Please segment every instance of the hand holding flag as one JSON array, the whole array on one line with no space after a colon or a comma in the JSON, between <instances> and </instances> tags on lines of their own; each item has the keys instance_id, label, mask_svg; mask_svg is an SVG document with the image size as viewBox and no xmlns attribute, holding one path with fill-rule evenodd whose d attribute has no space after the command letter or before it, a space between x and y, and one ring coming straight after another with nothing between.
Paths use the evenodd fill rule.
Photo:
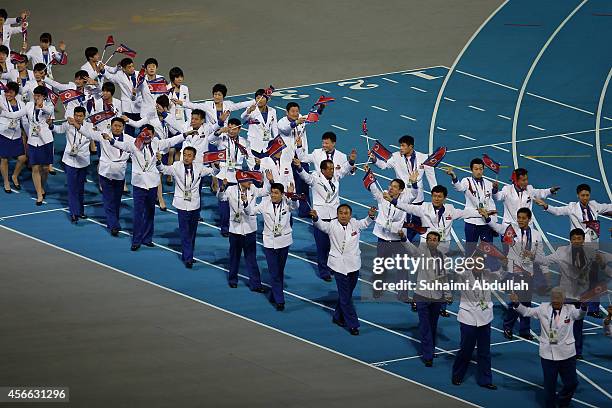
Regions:
<instances>
[{"instance_id":1,"label":"hand holding flag","mask_svg":"<svg viewBox=\"0 0 612 408\"><path fill-rule=\"evenodd\" d=\"M441 162L445 155L447 151L447 147L444 146L439 148L425 160L422 164L425 165L432 167L435 167Z\"/></svg>"},{"instance_id":2,"label":"hand holding flag","mask_svg":"<svg viewBox=\"0 0 612 408\"><path fill-rule=\"evenodd\" d=\"M114 39L112 35L109 35L106 40L106 41L102 55L100 59L101 60L103 60L104 56L105 53L107 48L115 45Z\"/></svg>"}]
</instances>

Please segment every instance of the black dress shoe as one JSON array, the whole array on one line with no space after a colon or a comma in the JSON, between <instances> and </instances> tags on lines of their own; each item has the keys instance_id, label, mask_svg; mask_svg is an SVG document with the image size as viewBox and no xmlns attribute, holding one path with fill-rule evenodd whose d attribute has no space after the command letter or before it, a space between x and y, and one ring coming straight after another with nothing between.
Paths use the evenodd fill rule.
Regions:
<instances>
[{"instance_id":1,"label":"black dress shoe","mask_svg":"<svg viewBox=\"0 0 612 408\"><path fill-rule=\"evenodd\" d=\"M49 171L49 174L54 175L56 175L56 171L53 169Z\"/></svg>"},{"instance_id":2,"label":"black dress shoe","mask_svg":"<svg viewBox=\"0 0 612 408\"><path fill-rule=\"evenodd\" d=\"M359 329L357 328L351 328L350 327L349 332L351 335L355 336L359 335Z\"/></svg>"},{"instance_id":3,"label":"black dress shoe","mask_svg":"<svg viewBox=\"0 0 612 408\"><path fill-rule=\"evenodd\" d=\"M42 206L43 202L44 201L38 201L37 199L36 204L36 206Z\"/></svg>"},{"instance_id":4,"label":"black dress shoe","mask_svg":"<svg viewBox=\"0 0 612 408\"><path fill-rule=\"evenodd\" d=\"M140 247L140 245L132 245L131 247L131 251L137 251Z\"/></svg>"},{"instance_id":5,"label":"black dress shoe","mask_svg":"<svg viewBox=\"0 0 612 408\"><path fill-rule=\"evenodd\" d=\"M338 319L332 318L332 322L337 325L341 327L345 327L346 326L345 322L337 320Z\"/></svg>"},{"instance_id":6,"label":"black dress shoe","mask_svg":"<svg viewBox=\"0 0 612 408\"><path fill-rule=\"evenodd\" d=\"M530 333L526 333L528 334L519 334L520 337L527 340L533 341L536 338Z\"/></svg>"},{"instance_id":7,"label":"black dress shoe","mask_svg":"<svg viewBox=\"0 0 612 408\"><path fill-rule=\"evenodd\" d=\"M485 385L481 385L481 387L491 390L497 390L497 386L493 384L487 384Z\"/></svg>"},{"instance_id":8,"label":"black dress shoe","mask_svg":"<svg viewBox=\"0 0 612 408\"><path fill-rule=\"evenodd\" d=\"M503 333L505 338L509 340L511 340L513 339L513 335L512 331L508 329L504 329L504 331Z\"/></svg>"},{"instance_id":9,"label":"black dress shoe","mask_svg":"<svg viewBox=\"0 0 612 408\"><path fill-rule=\"evenodd\" d=\"M88 216L86 214L82 214L78 217L81 219L88 219Z\"/></svg>"},{"instance_id":10,"label":"black dress shoe","mask_svg":"<svg viewBox=\"0 0 612 408\"><path fill-rule=\"evenodd\" d=\"M450 317L450 313L446 310L441 310L439 313L440 316L443 317Z\"/></svg>"},{"instance_id":11,"label":"black dress shoe","mask_svg":"<svg viewBox=\"0 0 612 408\"><path fill-rule=\"evenodd\" d=\"M332 280L331 276L327 276L327 277L320 278L326 282L331 282Z\"/></svg>"},{"instance_id":12,"label":"black dress shoe","mask_svg":"<svg viewBox=\"0 0 612 408\"><path fill-rule=\"evenodd\" d=\"M45 191L42 195L43 199L47 198L46 197L46 193Z\"/></svg>"},{"instance_id":13,"label":"black dress shoe","mask_svg":"<svg viewBox=\"0 0 612 408\"><path fill-rule=\"evenodd\" d=\"M13 181L11 177L11 181L15 189L16 190L20 191L22 187L21 186L19 183L15 183L14 180Z\"/></svg>"},{"instance_id":14,"label":"black dress shoe","mask_svg":"<svg viewBox=\"0 0 612 408\"><path fill-rule=\"evenodd\" d=\"M576 354L576 360L584 360L584 358L582 354Z\"/></svg>"},{"instance_id":15,"label":"black dress shoe","mask_svg":"<svg viewBox=\"0 0 612 408\"><path fill-rule=\"evenodd\" d=\"M144 243L145 246L150 247L154 247L155 245L154 243L150 242L146 243Z\"/></svg>"},{"instance_id":16,"label":"black dress shoe","mask_svg":"<svg viewBox=\"0 0 612 408\"><path fill-rule=\"evenodd\" d=\"M12 193L12 190L10 189L6 189L6 188L4 189L5 193L10 194Z\"/></svg>"},{"instance_id":17,"label":"black dress shoe","mask_svg":"<svg viewBox=\"0 0 612 408\"><path fill-rule=\"evenodd\" d=\"M78 217L74 215L72 216L71 217L71 221L74 225L75 224L78 222Z\"/></svg>"},{"instance_id":18,"label":"black dress shoe","mask_svg":"<svg viewBox=\"0 0 612 408\"><path fill-rule=\"evenodd\" d=\"M462 384L462 380L456 377L453 377L452 380L452 384L457 386Z\"/></svg>"},{"instance_id":19,"label":"black dress shoe","mask_svg":"<svg viewBox=\"0 0 612 408\"><path fill-rule=\"evenodd\" d=\"M275 306L276 310L279 311L283 311L285 308L285 304L283 303L277 303Z\"/></svg>"},{"instance_id":20,"label":"black dress shoe","mask_svg":"<svg viewBox=\"0 0 612 408\"><path fill-rule=\"evenodd\" d=\"M118 229L114 228L116 229L111 229L111 235L115 237L118 236L119 230L120 229Z\"/></svg>"},{"instance_id":21,"label":"black dress shoe","mask_svg":"<svg viewBox=\"0 0 612 408\"><path fill-rule=\"evenodd\" d=\"M265 293L265 288L263 287L257 287L259 288L251 289L251 291L259 293Z\"/></svg>"},{"instance_id":22,"label":"black dress shoe","mask_svg":"<svg viewBox=\"0 0 612 408\"><path fill-rule=\"evenodd\" d=\"M605 316L604 315L600 310L598 310L594 312L588 312L587 315L588 316L599 319L601 319Z\"/></svg>"},{"instance_id":23,"label":"black dress shoe","mask_svg":"<svg viewBox=\"0 0 612 408\"><path fill-rule=\"evenodd\" d=\"M425 367L432 367L433 365L433 361L431 360L425 360L424 363Z\"/></svg>"},{"instance_id":24,"label":"black dress shoe","mask_svg":"<svg viewBox=\"0 0 612 408\"><path fill-rule=\"evenodd\" d=\"M185 263L185 267L188 269L192 269L193 267L193 263L194 262L190 261Z\"/></svg>"},{"instance_id":25,"label":"black dress shoe","mask_svg":"<svg viewBox=\"0 0 612 408\"><path fill-rule=\"evenodd\" d=\"M229 287L232 288L237 288L237 284L233 283L229 283Z\"/></svg>"},{"instance_id":26,"label":"black dress shoe","mask_svg":"<svg viewBox=\"0 0 612 408\"><path fill-rule=\"evenodd\" d=\"M161 207L160 205L160 209L162 212L166 212L167 211L167 207L163 206L165 207Z\"/></svg>"}]
</instances>

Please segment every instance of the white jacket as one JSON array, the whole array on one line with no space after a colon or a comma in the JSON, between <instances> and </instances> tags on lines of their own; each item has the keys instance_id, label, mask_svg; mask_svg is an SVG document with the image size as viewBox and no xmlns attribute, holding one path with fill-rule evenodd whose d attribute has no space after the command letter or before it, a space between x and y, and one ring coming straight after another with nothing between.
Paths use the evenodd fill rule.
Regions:
<instances>
[{"instance_id":1,"label":"white jacket","mask_svg":"<svg viewBox=\"0 0 612 408\"><path fill-rule=\"evenodd\" d=\"M252 149L259 152L267 149L268 142L278 136L279 132L278 131L276 109L269 107L265 122L261 112L258 108L249 114L246 109L241 116L242 121L248 123L247 137Z\"/></svg>"},{"instance_id":2,"label":"white jacket","mask_svg":"<svg viewBox=\"0 0 612 408\"><path fill-rule=\"evenodd\" d=\"M211 174L213 170L196 161L192 162L192 170L186 175L185 164L181 161L177 161L170 165L157 164L157 169L161 174L173 176L175 186L174 195L172 204L175 208L186 211L192 211L200 208L200 181L201 177Z\"/></svg>"},{"instance_id":3,"label":"white jacket","mask_svg":"<svg viewBox=\"0 0 612 408\"><path fill-rule=\"evenodd\" d=\"M330 243L330 248L327 266L336 272L346 275L350 273L358 271L361 267L361 253L359 245L360 235L361 231L369 227L372 221L370 217L359 220L351 218L346 226L342 226L337 219L327 222L322 221L320 217L314 224L314 226L329 235Z\"/></svg>"},{"instance_id":4,"label":"white jacket","mask_svg":"<svg viewBox=\"0 0 612 408\"><path fill-rule=\"evenodd\" d=\"M478 209L481 205L488 210L495 210L496 208L493 198L493 186L492 182L482 177L482 186L471 176L463 178L463 179L452 184L454 189L459 192L464 192L466 201L465 205L465 209ZM486 223L482 217L466 219L464 222L475 225L485 225ZM492 214L491 218L497 222L497 216Z\"/></svg>"},{"instance_id":5,"label":"white jacket","mask_svg":"<svg viewBox=\"0 0 612 408\"><path fill-rule=\"evenodd\" d=\"M253 207L254 200L250 202L248 206L244 208L245 213L255 215L262 214L264 223L263 238L263 243L265 248L278 249L288 247L293 243L292 236L292 228L290 223L291 215L291 211L297 209L298 205L297 201L293 201L283 197L282 201L275 207L269 196L267 196L262 199L261 203ZM277 234L273 233L276 229Z\"/></svg>"},{"instance_id":6,"label":"white jacket","mask_svg":"<svg viewBox=\"0 0 612 408\"><path fill-rule=\"evenodd\" d=\"M415 156L414 165L412 163L410 159L404 156L398 151L393 153L389 160L385 162L385 161L378 159L373 164L382 169L392 168L395 172L397 178L401 179L405 182L408 183L410 172L418 171L419 173L417 180L418 193L414 200L415 203L419 203L424 201L424 191L423 176L426 177L430 187L430 189L437 185L434 167L422 165L422 163L429 157L425 154L420 152L414 151Z\"/></svg>"}]
</instances>

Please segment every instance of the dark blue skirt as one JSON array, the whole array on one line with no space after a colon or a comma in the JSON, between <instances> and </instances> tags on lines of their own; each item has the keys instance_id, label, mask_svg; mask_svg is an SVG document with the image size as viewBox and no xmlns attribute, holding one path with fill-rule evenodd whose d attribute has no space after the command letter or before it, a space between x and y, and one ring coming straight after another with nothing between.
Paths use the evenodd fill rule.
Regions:
<instances>
[{"instance_id":1,"label":"dark blue skirt","mask_svg":"<svg viewBox=\"0 0 612 408\"><path fill-rule=\"evenodd\" d=\"M23 143L21 138L15 139L10 139L0 134L0 157L5 158L11 158L20 156L25 154Z\"/></svg>"},{"instance_id":2,"label":"dark blue skirt","mask_svg":"<svg viewBox=\"0 0 612 408\"><path fill-rule=\"evenodd\" d=\"M36 147L28 145L28 158L29 164L34 165L47 165L53 163L53 155L54 151L53 146L53 141L44 145Z\"/></svg>"}]
</instances>

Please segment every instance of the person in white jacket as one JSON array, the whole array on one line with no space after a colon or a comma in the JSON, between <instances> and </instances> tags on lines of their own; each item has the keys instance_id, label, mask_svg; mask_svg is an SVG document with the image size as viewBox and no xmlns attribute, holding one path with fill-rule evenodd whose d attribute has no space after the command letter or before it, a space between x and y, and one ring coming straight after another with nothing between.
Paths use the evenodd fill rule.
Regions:
<instances>
[{"instance_id":1,"label":"person in white jacket","mask_svg":"<svg viewBox=\"0 0 612 408\"><path fill-rule=\"evenodd\" d=\"M563 289L558 287L551 290L551 302L545 302L534 308L529 308L519 303L518 294L510 294L512 305L522 315L540 320L539 354L543 371L545 402L546 408L565 407L569 405L578 384L576 370L576 353L573 327L576 321L582 320L586 313L586 304L582 304L579 309L570 304L564 304L565 298ZM558 394L556 392L558 375L564 385Z\"/></svg>"},{"instance_id":2,"label":"person in white jacket","mask_svg":"<svg viewBox=\"0 0 612 408\"><path fill-rule=\"evenodd\" d=\"M359 220L352 218L352 208L347 204L340 204L337 209L337 217L329 222L324 222L319 218L316 210L311 210L310 214L313 220L315 227L328 235L330 242L330 249L327 263L334 275L338 292L338 299L332 320L336 324L342 327L347 327L351 335L358 335L360 325L352 299L353 292L357 284L361 265L361 253L359 245L360 233L370 226L376 214L376 207L370 207L367 218Z\"/></svg>"},{"instance_id":3,"label":"person in white jacket","mask_svg":"<svg viewBox=\"0 0 612 408\"><path fill-rule=\"evenodd\" d=\"M22 127L20 118L12 118L0 117L0 172L3 178L5 193L12 193L10 182L12 181L13 185L16 190L20 190L21 188L18 178L27 160L22 139ZM19 85L15 82L9 82L4 93L5 97L0 99L0 111L6 111L15 112L25 109L25 104L16 97L19 91ZM13 158L17 158L17 162L15 168L11 177L9 179L9 160Z\"/></svg>"},{"instance_id":4,"label":"person in white jacket","mask_svg":"<svg viewBox=\"0 0 612 408\"><path fill-rule=\"evenodd\" d=\"M282 184L273 183L270 188L270 195L262 198L260 204L255 205L254 200L246 201L242 203L246 215L254 215L261 214L264 222L263 239L264 252L266 259L270 276L271 300L277 310L282 312L285 308L284 287L284 271L288 255L289 248L293 241L292 237L291 212L297 209L297 202L284 196L284 188ZM288 192L293 192L291 184Z\"/></svg>"},{"instance_id":5,"label":"person in white jacket","mask_svg":"<svg viewBox=\"0 0 612 408\"><path fill-rule=\"evenodd\" d=\"M182 250L181 253L181 258L186 268L192 269L194 261L194 252L197 229L200 213L199 185L201 177L211 174L213 169L209 167L205 167L201 162L194 160L197 156L197 152L195 148L191 147L186 147L183 152L182 161L175 162L171 165L164 165L162 162L162 153L157 151L156 158L157 159L156 166L158 171L162 174L172 176L175 180L174 184L175 188L173 202L173 206L177 209L179 229Z\"/></svg>"},{"instance_id":6,"label":"person in white jacket","mask_svg":"<svg viewBox=\"0 0 612 408\"><path fill-rule=\"evenodd\" d=\"M247 137L252 149L258 152L265 150L270 140L272 140L279 135L278 131L276 110L268 105L269 98L264 89L258 89L255 94L255 100L257 103L250 106L242 113L241 118L244 124L248 126Z\"/></svg>"}]
</instances>

